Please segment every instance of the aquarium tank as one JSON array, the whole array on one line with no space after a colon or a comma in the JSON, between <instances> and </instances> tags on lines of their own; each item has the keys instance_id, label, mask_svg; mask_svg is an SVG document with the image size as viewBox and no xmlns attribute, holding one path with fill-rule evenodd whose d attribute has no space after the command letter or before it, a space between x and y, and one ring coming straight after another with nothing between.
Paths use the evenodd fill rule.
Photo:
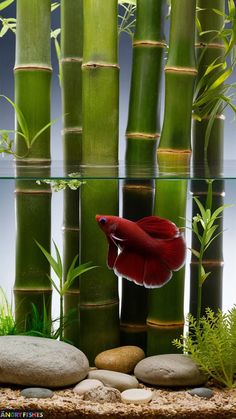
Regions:
<instances>
[{"instance_id":1,"label":"aquarium tank","mask_svg":"<svg viewBox=\"0 0 236 419\"><path fill-rule=\"evenodd\" d=\"M228 312L235 304L236 201L235 88L235 5L233 1L215 0L85 0L57 1L43 0L1 0L0 5L0 48L1 52L0 73L0 154L0 276L2 317L6 317L6 325L0 328L1 334L30 334L64 340L82 349L92 366L95 358L102 351L124 345L137 345L149 355L181 352L181 347L172 343L184 333L186 314L191 313L198 323L207 310Z\"/></svg>"}]
</instances>

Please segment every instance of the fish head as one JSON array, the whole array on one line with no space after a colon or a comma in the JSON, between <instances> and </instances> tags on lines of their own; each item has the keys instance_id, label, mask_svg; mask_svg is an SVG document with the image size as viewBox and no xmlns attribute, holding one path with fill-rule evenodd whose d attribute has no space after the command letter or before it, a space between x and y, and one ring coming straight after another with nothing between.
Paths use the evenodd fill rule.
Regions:
<instances>
[{"instance_id":1,"label":"fish head","mask_svg":"<svg viewBox=\"0 0 236 419\"><path fill-rule=\"evenodd\" d=\"M100 227L107 236L109 236L114 233L116 232L117 225L119 217L102 215L96 215L96 220L98 223Z\"/></svg>"}]
</instances>

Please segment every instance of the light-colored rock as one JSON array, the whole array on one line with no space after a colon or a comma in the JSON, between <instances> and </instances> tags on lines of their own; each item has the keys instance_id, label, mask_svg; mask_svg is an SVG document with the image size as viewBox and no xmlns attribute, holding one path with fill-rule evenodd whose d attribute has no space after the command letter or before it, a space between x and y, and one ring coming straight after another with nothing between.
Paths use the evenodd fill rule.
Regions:
<instances>
[{"instance_id":1,"label":"light-colored rock","mask_svg":"<svg viewBox=\"0 0 236 419\"><path fill-rule=\"evenodd\" d=\"M54 394L52 390L44 388L31 387L33 388L28 388L24 389L20 392L21 396L23 396L26 398L51 398L53 395Z\"/></svg>"},{"instance_id":2,"label":"light-colored rock","mask_svg":"<svg viewBox=\"0 0 236 419\"><path fill-rule=\"evenodd\" d=\"M89 372L88 377L90 379L97 379L103 382L104 385L116 388L120 391L123 391L130 388L137 388L139 383L138 382L136 378L127 374L112 371L104 370L93 370Z\"/></svg>"},{"instance_id":3,"label":"light-colored rock","mask_svg":"<svg viewBox=\"0 0 236 419\"><path fill-rule=\"evenodd\" d=\"M167 354L165 355L157 355L145 358L136 365L134 372L135 376L142 382L153 385L166 386L198 386L204 384L207 380L207 376L201 372L193 360L189 356L180 354Z\"/></svg>"},{"instance_id":4,"label":"light-colored rock","mask_svg":"<svg viewBox=\"0 0 236 419\"><path fill-rule=\"evenodd\" d=\"M115 402L113 403L120 402L121 402L121 395L119 391L117 389L109 387L101 386L103 387L98 387L91 390L85 393L83 398L87 401L91 401L100 403Z\"/></svg>"},{"instance_id":5,"label":"light-colored rock","mask_svg":"<svg viewBox=\"0 0 236 419\"><path fill-rule=\"evenodd\" d=\"M145 358L145 354L143 350L136 346L123 346L101 352L95 359L95 364L97 368L115 371L125 373L129 373L133 372L134 368L138 362Z\"/></svg>"},{"instance_id":6,"label":"light-colored rock","mask_svg":"<svg viewBox=\"0 0 236 419\"><path fill-rule=\"evenodd\" d=\"M104 386L102 382L100 380L94 379L87 379L83 380L75 386L73 390L74 392L79 394L82 395L87 392L98 387L102 387Z\"/></svg>"},{"instance_id":7,"label":"light-colored rock","mask_svg":"<svg viewBox=\"0 0 236 419\"><path fill-rule=\"evenodd\" d=\"M126 390L121 393L121 397L122 401L126 403L143 404L148 403L152 398L153 394L151 390L139 389L130 389Z\"/></svg>"},{"instance_id":8,"label":"light-colored rock","mask_svg":"<svg viewBox=\"0 0 236 419\"><path fill-rule=\"evenodd\" d=\"M87 358L80 350L69 344L51 339L27 336L2 336L0 339L0 383L18 384L26 386L55 387L61 387L71 385L77 383L86 377L89 369L89 364Z\"/></svg>"}]
</instances>

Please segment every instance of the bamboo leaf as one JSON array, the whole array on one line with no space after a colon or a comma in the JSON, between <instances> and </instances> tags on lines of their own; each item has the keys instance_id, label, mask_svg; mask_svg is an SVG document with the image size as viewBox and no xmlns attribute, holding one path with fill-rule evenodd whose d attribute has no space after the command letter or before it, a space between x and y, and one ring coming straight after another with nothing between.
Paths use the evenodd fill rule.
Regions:
<instances>
[{"instance_id":1,"label":"bamboo leaf","mask_svg":"<svg viewBox=\"0 0 236 419\"><path fill-rule=\"evenodd\" d=\"M51 4L51 12L52 12L58 8L59 6L60 8L60 4L61 3L55 2Z\"/></svg>"},{"instance_id":2,"label":"bamboo leaf","mask_svg":"<svg viewBox=\"0 0 236 419\"><path fill-rule=\"evenodd\" d=\"M32 146L37 139L38 139L38 137L50 127L58 120L62 117L58 117L56 118L48 123L49 124L46 124L43 128L39 130L30 142L30 146Z\"/></svg>"},{"instance_id":3,"label":"bamboo leaf","mask_svg":"<svg viewBox=\"0 0 236 419\"><path fill-rule=\"evenodd\" d=\"M190 248L191 252L199 259L200 257L200 253L196 250L192 248Z\"/></svg>"},{"instance_id":4,"label":"bamboo leaf","mask_svg":"<svg viewBox=\"0 0 236 419\"><path fill-rule=\"evenodd\" d=\"M50 253L46 251L46 249L35 240L36 243L43 253L46 258L50 264L52 268L58 277L59 278L61 278L61 270L59 265L56 260L52 257Z\"/></svg>"},{"instance_id":5,"label":"bamboo leaf","mask_svg":"<svg viewBox=\"0 0 236 419\"><path fill-rule=\"evenodd\" d=\"M53 241L54 246L56 253L57 261L59 272L59 276L58 274L56 275L60 278L58 279L62 279L63 275L63 270L61 257L57 246L55 242L54 243L54 239Z\"/></svg>"},{"instance_id":6,"label":"bamboo leaf","mask_svg":"<svg viewBox=\"0 0 236 419\"><path fill-rule=\"evenodd\" d=\"M2 97L6 99L11 105L14 109L16 113L16 117L20 127L22 131L23 137L29 149L30 145L29 136L29 131L27 123L23 114L19 107L14 103L11 99L4 95L0 95L0 97Z\"/></svg>"},{"instance_id":7,"label":"bamboo leaf","mask_svg":"<svg viewBox=\"0 0 236 419\"><path fill-rule=\"evenodd\" d=\"M1 2L0 5L0 11L4 9L14 2L14 0L5 0Z\"/></svg>"},{"instance_id":8,"label":"bamboo leaf","mask_svg":"<svg viewBox=\"0 0 236 419\"><path fill-rule=\"evenodd\" d=\"M202 218L205 225L207 223L206 212L202 204L198 198L196 197L194 197L194 199L201 213Z\"/></svg>"},{"instance_id":9,"label":"bamboo leaf","mask_svg":"<svg viewBox=\"0 0 236 419\"><path fill-rule=\"evenodd\" d=\"M209 90L211 90L215 89L220 86L220 85L224 83L224 82L232 73L233 69L230 67L209 87Z\"/></svg>"},{"instance_id":10,"label":"bamboo leaf","mask_svg":"<svg viewBox=\"0 0 236 419\"><path fill-rule=\"evenodd\" d=\"M51 283L58 293L59 294L61 295L61 293L54 280L48 275L47 275Z\"/></svg>"}]
</instances>

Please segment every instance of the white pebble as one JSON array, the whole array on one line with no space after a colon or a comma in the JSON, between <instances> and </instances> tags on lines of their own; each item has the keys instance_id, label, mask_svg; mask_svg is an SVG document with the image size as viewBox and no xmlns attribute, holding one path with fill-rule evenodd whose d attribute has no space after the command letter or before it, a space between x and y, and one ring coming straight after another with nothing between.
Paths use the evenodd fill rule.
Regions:
<instances>
[{"instance_id":1,"label":"white pebble","mask_svg":"<svg viewBox=\"0 0 236 419\"><path fill-rule=\"evenodd\" d=\"M102 387L104 386L102 382L100 380L94 379L85 379L77 384L74 388L73 391L81 395L82 395L87 392L98 387Z\"/></svg>"},{"instance_id":2,"label":"white pebble","mask_svg":"<svg viewBox=\"0 0 236 419\"><path fill-rule=\"evenodd\" d=\"M139 389L130 389L123 391L121 394L122 401L126 403L130 403L141 404L148 403L152 398L153 394L151 390Z\"/></svg>"}]
</instances>

